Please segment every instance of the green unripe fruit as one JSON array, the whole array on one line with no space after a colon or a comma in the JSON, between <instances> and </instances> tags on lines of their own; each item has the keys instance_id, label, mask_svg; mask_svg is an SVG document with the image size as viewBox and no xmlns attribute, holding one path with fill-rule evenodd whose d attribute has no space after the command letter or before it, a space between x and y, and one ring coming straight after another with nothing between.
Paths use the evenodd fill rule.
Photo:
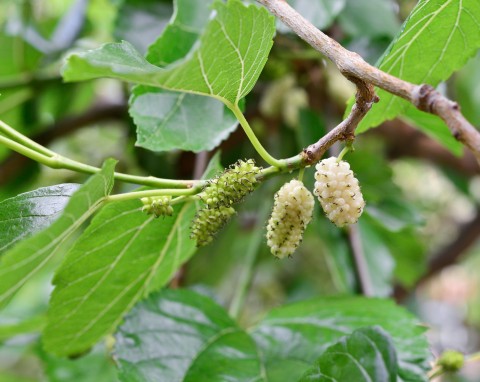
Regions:
<instances>
[{"instance_id":1,"label":"green unripe fruit","mask_svg":"<svg viewBox=\"0 0 480 382\"><path fill-rule=\"evenodd\" d=\"M255 162L251 159L244 161L240 160L215 178L211 180L200 195L201 198L210 209L222 206L230 206L241 201L247 195L254 190L257 181L255 176L259 173L260 168L255 166Z\"/></svg>"},{"instance_id":2,"label":"green unripe fruit","mask_svg":"<svg viewBox=\"0 0 480 382\"><path fill-rule=\"evenodd\" d=\"M159 196L157 197L150 197L142 198L141 200L144 205L142 211L149 215L152 214L156 217L165 216L173 216L173 208L170 204L172 197L170 196Z\"/></svg>"},{"instance_id":3,"label":"green unripe fruit","mask_svg":"<svg viewBox=\"0 0 480 382\"><path fill-rule=\"evenodd\" d=\"M198 246L204 246L210 243L217 234L235 213L234 207L219 206L218 208L213 209L203 208L198 211L191 225L191 233L190 237L196 241Z\"/></svg>"}]
</instances>

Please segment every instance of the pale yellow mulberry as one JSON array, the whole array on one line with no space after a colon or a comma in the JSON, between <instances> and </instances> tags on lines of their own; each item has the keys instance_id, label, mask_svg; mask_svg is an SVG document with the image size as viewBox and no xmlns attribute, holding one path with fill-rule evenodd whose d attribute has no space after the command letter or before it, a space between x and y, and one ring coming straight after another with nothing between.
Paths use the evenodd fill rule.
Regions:
<instances>
[{"instance_id":1,"label":"pale yellow mulberry","mask_svg":"<svg viewBox=\"0 0 480 382\"><path fill-rule=\"evenodd\" d=\"M344 161L337 161L337 157L330 157L319 162L316 166L315 180L316 178L314 193L318 198L328 218L339 227L356 223L363 211L365 204L360 188L359 183L350 167L348 163Z\"/></svg>"},{"instance_id":2,"label":"pale yellow mulberry","mask_svg":"<svg viewBox=\"0 0 480 382\"><path fill-rule=\"evenodd\" d=\"M313 196L300 180L293 180L283 185L275 195L275 199L272 213L267 226L267 243L270 248L273 255L279 258L283 258L292 255L302 240L304 231L312 217L314 205L314 200Z\"/></svg>"}]
</instances>

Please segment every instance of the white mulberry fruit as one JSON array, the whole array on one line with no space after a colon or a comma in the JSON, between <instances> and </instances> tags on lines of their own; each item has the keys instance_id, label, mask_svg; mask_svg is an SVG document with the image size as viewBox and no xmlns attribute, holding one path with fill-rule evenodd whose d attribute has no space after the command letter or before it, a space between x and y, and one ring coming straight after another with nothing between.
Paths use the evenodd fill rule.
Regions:
<instances>
[{"instance_id":1,"label":"white mulberry fruit","mask_svg":"<svg viewBox=\"0 0 480 382\"><path fill-rule=\"evenodd\" d=\"M302 240L304 231L312 217L314 205L314 200L313 196L300 180L292 180L282 186L276 194L272 213L267 226L267 243L270 248L273 255L279 258L283 258L292 255Z\"/></svg>"},{"instance_id":2,"label":"white mulberry fruit","mask_svg":"<svg viewBox=\"0 0 480 382\"><path fill-rule=\"evenodd\" d=\"M365 204L358 181L355 177L348 163L344 161L337 161L337 157L330 157L319 162L316 166L315 180L316 178L314 193L318 198L328 218L339 227L356 223L363 211Z\"/></svg>"}]
</instances>

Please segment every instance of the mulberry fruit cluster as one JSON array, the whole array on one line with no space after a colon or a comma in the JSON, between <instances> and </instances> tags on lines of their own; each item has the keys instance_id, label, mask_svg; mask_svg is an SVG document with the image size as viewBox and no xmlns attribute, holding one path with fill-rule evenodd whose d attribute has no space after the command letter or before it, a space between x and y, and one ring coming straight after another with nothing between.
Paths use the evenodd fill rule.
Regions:
<instances>
[{"instance_id":1,"label":"mulberry fruit cluster","mask_svg":"<svg viewBox=\"0 0 480 382\"><path fill-rule=\"evenodd\" d=\"M173 208L170 204L172 197L170 196L160 196L156 197L150 197L142 198L141 200L144 205L142 211L149 215L154 215L155 217L166 216L172 216L173 212Z\"/></svg>"},{"instance_id":2,"label":"mulberry fruit cluster","mask_svg":"<svg viewBox=\"0 0 480 382\"><path fill-rule=\"evenodd\" d=\"M191 225L191 238L197 241L197 246L203 246L209 244L213 239L216 234L228 221L235 213L235 211L232 205L238 203L248 194L254 190L257 181L255 176L259 173L260 168L256 166L254 161L250 159L245 161L240 160L208 183L200 195L201 200L204 202L204 206L198 211Z\"/></svg>"},{"instance_id":3,"label":"mulberry fruit cluster","mask_svg":"<svg viewBox=\"0 0 480 382\"><path fill-rule=\"evenodd\" d=\"M272 213L267 226L267 243L270 248L273 255L279 258L283 258L292 255L302 240L304 231L307 225L311 221L314 205L314 198L308 189L298 180L292 180L282 186L276 194Z\"/></svg>"},{"instance_id":4,"label":"mulberry fruit cluster","mask_svg":"<svg viewBox=\"0 0 480 382\"><path fill-rule=\"evenodd\" d=\"M220 206L230 206L239 202L247 195L254 190L257 181L255 176L259 173L260 168L256 166L254 160L250 159L245 161L239 160L233 165L218 176L210 181L200 196L208 208L216 208Z\"/></svg>"},{"instance_id":5,"label":"mulberry fruit cluster","mask_svg":"<svg viewBox=\"0 0 480 382\"><path fill-rule=\"evenodd\" d=\"M229 220L235 213L235 209L232 207L220 206L214 209L203 208L198 211L191 225L191 237L196 240L198 246L204 246L208 244L212 241L216 234Z\"/></svg>"},{"instance_id":6,"label":"mulberry fruit cluster","mask_svg":"<svg viewBox=\"0 0 480 382\"><path fill-rule=\"evenodd\" d=\"M365 204L359 185L358 181L355 177L348 163L344 161L337 161L337 157L330 157L319 162L316 166L315 180L316 178L314 193L318 198L328 218L339 227L356 223L363 211Z\"/></svg>"}]
</instances>

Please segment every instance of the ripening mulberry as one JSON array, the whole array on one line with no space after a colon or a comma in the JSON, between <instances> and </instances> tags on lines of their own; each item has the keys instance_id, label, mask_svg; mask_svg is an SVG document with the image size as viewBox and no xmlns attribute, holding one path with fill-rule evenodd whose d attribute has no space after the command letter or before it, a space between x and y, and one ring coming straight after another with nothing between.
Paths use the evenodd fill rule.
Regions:
<instances>
[{"instance_id":1,"label":"ripening mulberry","mask_svg":"<svg viewBox=\"0 0 480 382\"><path fill-rule=\"evenodd\" d=\"M215 236L235 213L234 207L219 206L218 208L211 209L207 208L203 208L198 211L191 225L191 233L190 237L196 241L198 246L204 246L210 243Z\"/></svg>"},{"instance_id":2,"label":"ripening mulberry","mask_svg":"<svg viewBox=\"0 0 480 382\"><path fill-rule=\"evenodd\" d=\"M337 157L330 157L319 162L316 166L315 180L316 178L314 193L318 198L328 218L339 227L356 223L363 211L365 204L359 185L358 181L355 177L348 163L344 161L337 162Z\"/></svg>"},{"instance_id":3,"label":"ripening mulberry","mask_svg":"<svg viewBox=\"0 0 480 382\"><path fill-rule=\"evenodd\" d=\"M272 213L267 226L267 243L271 250L272 254L279 258L283 258L292 255L302 240L304 231L307 225L311 221L314 205L314 198L308 189L298 180L292 180L282 186L276 194Z\"/></svg>"},{"instance_id":4,"label":"ripening mulberry","mask_svg":"<svg viewBox=\"0 0 480 382\"><path fill-rule=\"evenodd\" d=\"M250 159L246 161L240 160L215 178L211 180L200 195L202 199L208 208L216 208L219 206L230 206L241 201L247 195L254 190L257 180L255 176L259 173L260 168L256 166L254 160Z\"/></svg>"},{"instance_id":5,"label":"ripening mulberry","mask_svg":"<svg viewBox=\"0 0 480 382\"><path fill-rule=\"evenodd\" d=\"M144 205L142 211L149 215L153 214L155 217L166 216L172 216L173 212L173 208L170 204L172 197L170 196L160 196L156 197L150 197L142 198L141 200Z\"/></svg>"}]
</instances>

